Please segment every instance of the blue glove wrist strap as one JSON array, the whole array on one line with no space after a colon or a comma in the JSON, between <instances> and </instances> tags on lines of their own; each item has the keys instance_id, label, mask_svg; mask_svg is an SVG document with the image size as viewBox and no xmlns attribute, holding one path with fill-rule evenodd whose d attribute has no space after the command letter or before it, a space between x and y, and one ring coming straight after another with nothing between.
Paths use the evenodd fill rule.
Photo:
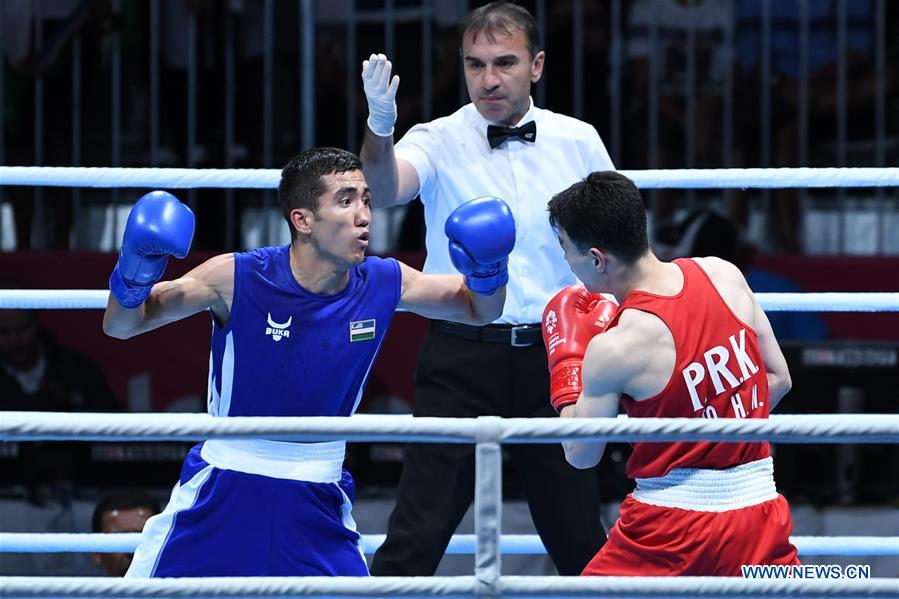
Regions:
<instances>
[{"instance_id":1,"label":"blue glove wrist strap","mask_svg":"<svg viewBox=\"0 0 899 599\"><path fill-rule=\"evenodd\" d=\"M471 291L484 295L492 295L501 287L507 284L508 280L508 268L501 268L499 271L485 276L480 276L476 273L465 276L465 282Z\"/></svg>"},{"instance_id":2,"label":"blue glove wrist strap","mask_svg":"<svg viewBox=\"0 0 899 599\"><path fill-rule=\"evenodd\" d=\"M129 309L134 309L141 305L147 298L152 290L153 284L145 285L139 285L131 283L122 277L117 264L109 279L109 288L111 293L122 307Z\"/></svg>"}]
</instances>

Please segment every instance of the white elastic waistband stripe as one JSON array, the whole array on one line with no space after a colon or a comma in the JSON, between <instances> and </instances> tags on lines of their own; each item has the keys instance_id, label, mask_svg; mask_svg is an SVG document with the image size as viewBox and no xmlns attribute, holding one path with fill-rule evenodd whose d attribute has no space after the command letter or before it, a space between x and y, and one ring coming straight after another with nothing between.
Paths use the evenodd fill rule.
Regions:
<instances>
[{"instance_id":1,"label":"white elastic waistband stripe","mask_svg":"<svg viewBox=\"0 0 899 599\"><path fill-rule=\"evenodd\" d=\"M635 500L652 505L699 511L722 512L756 505L778 497L773 476L773 460L769 457L764 459L722 470L702 469L674 469L661 478L636 478L636 488L632 495Z\"/></svg>"},{"instance_id":2,"label":"white elastic waistband stripe","mask_svg":"<svg viewBox=\"0 0 899 599\"><path fill-rule=\"evenodd\" d=\"M201 457L208 463L218 468L277 478L324 483L334 483L340 480L345 453L345 441L305 444L258 440L211 440L205 442L201 450Z\"/></svg>"}]
</instances>

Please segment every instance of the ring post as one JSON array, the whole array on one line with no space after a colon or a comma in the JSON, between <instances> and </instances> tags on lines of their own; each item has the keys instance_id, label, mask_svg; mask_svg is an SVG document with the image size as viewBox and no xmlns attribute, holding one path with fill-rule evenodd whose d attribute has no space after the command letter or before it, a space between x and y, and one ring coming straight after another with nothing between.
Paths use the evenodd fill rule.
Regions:
<instances>
[{"instance_id":1,"label":"ring post","mask_svg":"<svg viewBox=\"0 0 899 599\"><path fill-rule=\"evenodd\" d=\"M475 478L475 526L477 543L475 553L475 577L477 581L476 591L478 596L498 596L501 571L501 552L500 548L502 501L502 450L500 444L502 433L502 418L495 416L479 416L476 421Z\"/></svg>"}]
</instances>

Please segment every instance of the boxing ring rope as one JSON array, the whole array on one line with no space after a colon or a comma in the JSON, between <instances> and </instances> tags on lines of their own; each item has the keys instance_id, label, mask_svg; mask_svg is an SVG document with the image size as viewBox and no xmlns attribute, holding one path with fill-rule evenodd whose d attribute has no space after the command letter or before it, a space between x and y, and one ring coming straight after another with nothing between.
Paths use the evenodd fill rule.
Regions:
<instances>
[{"instance_id":1,"label":"boxing ring rope","mask_svg":"<svg viewBox=\"0 0 899 599\"><path fill-rule=\"evenodd\" d=\"M330 441L371 442L492 443L554 443L576 439L612 442L649 441L653 442L698 441L809 443L899 443L899 414L827 414L773 415L766 419L630 418L625 417L570 419L546 418L502 418L495 416L464 418L413 417L409 415L359 414L349 417L217 417L207 414L18 412L0 412L0 442L25 441L195 441L207 439L245 439L262 438L281 441L317 442Z\"/></svg>"},{"instance_id":2,"label":"boxing ring rope","mask_svg":"<svg viewBox=\"0 0 899 599\"><path fill-rule=\"evenodd\" d=\"M501 484L502 458L500 443L553 442L577 438L611 441L772 440L797 443L899 443L899 415L776 415L766 419L656 419L602 418L578 420L562 419L506 419L490 416L468 419L417 418L391 415L358 415L350 417L246 417L216 418L206 414L75 414L8 412L0 420L0 441L75 440L141 440L263 437L284 440L417 441L475 443L475 529L474 541L475 577L428 578L426 595L416 579L377 578L367 582L342 579L276 579L200 579L179 581L176 587L165 586L172 581L156 580L96 584L96 579L70 579L0 578L0 596L102 596L109 592L123 596L178 596L174 592L206 593L216 596L266 596L284 593L302 593L311 596L481 596L538 597L565 594L593 596L605 593L625 593L643 597L671 596L686 591L707 595L784 596L788 594L816 596L892 596L899 590L899 581L877 579L836 585L806 580L778 580L774 586L747 579L678 579L677 586L645 579L570 579L555 577L524 577L527 583L516 587L516 577L500 576L503 541L500 531L502 505ZM10 537L4 534L1 542L6 547L34 540L36 535ZM885 537L866 544L888 551L899 539ZM830 551L846 540L830 538Z\"/></svg>"},{"instance_id":3,"label":"boxing ring rope","mask_svg":"<svg viewBox=\"0 0 899 599\"><path fill-rule=\"evenodd\" d=\"M0 166L0 185L89 187L96 188L241 188L276 189L280 178L280 169L206 169L160 168L66 167ZM778 188L886 187L899 186L899 167L875 167L867 168L845 167L815 168L802 167L796 168L664 169L618 171L645 189L682 189L713 188L717 189Z\"/></svg>"},{"instance_id":4,"label":"boxing ring rope","mask_svg":"<svg viewBox=\"0 0 899 599\"><path fill-rule=\"evenodd\" d=\"M210 438L259 438L313 441L334 440L475 443L475 535L455 535L447 553L475 553L475 576L458 577L386 578L229 578L132 580L128 579L0 577L0 597L38 597L165 596L266 597L273 596L532 597L626 595L630 597L735 596L897 597L899 581L891 579L835 580L708 578L585 578L500 576L501 553L544 553L538 536L500 534L502 443L551 443L578 438L609 441L761 441L797 443L899 443L899 415L776 415L767 420L629 419L625 418L573 420L545 419L448 419L358 415L348 418L216 418L203 414L67 414L11 412L0 415L0 441L75 440L90 441L137 440L196 440ZM0 185L22 185L123 188L276 188L281 174L277 169L175 169L0 167ZM779 169L699 169L620 171L642 188L750 188L899 187L899 168L783 168ZM765 311L899 312L899 293L770 293L757 295ZM56 535L0 532L0 551L131 551L139 535ZM0 308L55 309L94 309L106 307L107 290L4 290L0 292ZM793 537L804 555L898 555L899 540L895 537ZM383 535L364 535L363 541L372 548L383 541Z\"/></svg>"},{"instance_id":5,"label":"boxing ring rope","mask_svg":"<svg viewBox=\"0 0 899 599\"><path fill-rule=\"evenodd\" d=\"M127 440L266 437L272 439L387 441L434 441L475 443L475 576L467 577L383 578L221 578L133 580L129 579L0 577L0 597L84 597L112 595L134 597L170 596L263 597L288 595L370 597L528 597L620 595L639 597L751 596L896 597L899 581L890 579L838 580L708 578L585 578L500 576L500 562L503 545L500 533L502 462L500 443L551 442L577 438L612 441L655 440L774 440L797 443L899 443L899 414L775 415L768 419L598 418L579 421L564 419L505 419L490 415L468 420L368 414L349 417L249 417L215 418L206 414L66 414L35 412L7 412L0 420L0 441L77 440ZM897 539L884 538L876 543L897 544Z\"/></svg>"},{"instance_id":6,"label":"boxing ring rope","mask_svg":"<svg viewBox=\"0 0 899 599\"><path fill-rule=\"evenodd\" d=\"M822 293L757 293L756 297L764 310L772 312L785 311L808 312L892 312L899 311L899 292L824 292ZM109 290L10 290L0 289L0 309L106 309Z\"/></svg>"},{"instance_id":7,"label":"boxing ring rope","mask_svg":"<svg viewBox=\"0 0 899 599\"><path fill-rule=\"evenodd\" d=\"M899 581L890 579L846 580L820 580L798 579L785 580L708 577L586 577L506 576L492 584L476 577L411 577L341 578L317 577L295 578L260 577L252 578L158 579L143 580L127 579L11 577L2 579L0 597L161 597L214 597L223 598L291 596L326 597L370 597L383 596L413 598L437 597L450 598L474 597L537 598L556 598L563 594L568 597L624 596L631 598L722 597L780 597L784 596L894 598L899 590Z\"/></svg>"},{"instance_id":8,"label":"boxing ring rope","mask_svg":"<svg viewBox=\"0 0 899 599\"><path fill-rule=\"evenodd\" d=\"M18 533L0 532L0 553L126 552L132 553L138 545L141 533ZM899 537L855 536L796 536L789 539L796 546L800 556L899 556ZM546 549L538 535L528 534L505 534L500 537L500 550L505 555L546 555ZM476 534L457 534L452 537L445 553L449 555L469 555L476 552ZM373 554L386 540L386 534L361 534L365 554Z\"/></svg>"}]
</instances>

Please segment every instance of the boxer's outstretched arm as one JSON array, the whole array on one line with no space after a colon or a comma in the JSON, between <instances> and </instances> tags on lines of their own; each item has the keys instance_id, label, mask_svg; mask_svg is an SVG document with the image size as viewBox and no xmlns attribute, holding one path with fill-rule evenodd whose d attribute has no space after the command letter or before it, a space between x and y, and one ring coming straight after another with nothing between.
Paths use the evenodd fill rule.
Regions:
<instances>
[{"instance_id":1,"label":"boxer's outstretched arm","mask_svg":"<svg viewBox=\"0 0 899 599\"><path fill-rule=\"evenodd\" d=\"M224 254L209 259L180 278L155 284L146 301L132 309L124 308L111 294L104 314L103 329L107 335L122 339L126 339L187 317L210 308L221 326L227 324L234 286L234 254Z\"/></svg>"},{"instance_id":2,"label":"boxer's outstretched arm","mask_svg":"<svg viewBox=\"0 0 899 599\"><path fill-rule=\"evenodd\" d=\"M441 275L426 275L402 263L402 291L399 307L425 316L475 325L488 324L501 316L505 300L509 257L514 247L516 232L514 218L507 204L497 197L481 197L469 201L456 208L449 216L444 229L448 239L448 252L455 268L465 276Z\"/></svg>"},{"instance_id":3,"label":"boxer's outstretched arm","mask_svg":"<svg viewBox=\"0 0 899 599\"><path fill-rule=\"evenodd\" d=\"M485 325L497 319L501 316L505 300L505 286L499 287L497 291L489 295L473 292L466 284L462 275L449 275L425 274L400 262L402 274L402 291L398 308L410 311L428 318L454 321L474 325Z\"/></svg>"}]
</instances>

